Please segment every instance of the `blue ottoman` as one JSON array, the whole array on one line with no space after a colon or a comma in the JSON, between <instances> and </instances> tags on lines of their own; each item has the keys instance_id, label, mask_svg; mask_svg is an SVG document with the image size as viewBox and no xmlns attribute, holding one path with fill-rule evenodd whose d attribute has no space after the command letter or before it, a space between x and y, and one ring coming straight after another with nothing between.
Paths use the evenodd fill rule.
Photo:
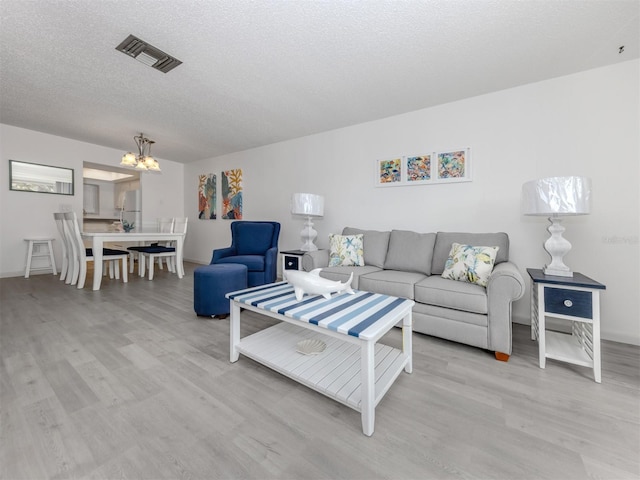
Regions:
<instances>
[{"instance_id":1,"label":"blue ottoman","mask_svg":"<svg viewBox=\"0 0 640 480\"><path fill-rule=\"evenodd\" d=\"M229 301L224 295L230 292L247 288L247 284L248 270L246 266L241 264L214 264L205 266L197 267L194 272L194 310L198 316L228 315L230 312Z\"/></svg>"}]
</instances>

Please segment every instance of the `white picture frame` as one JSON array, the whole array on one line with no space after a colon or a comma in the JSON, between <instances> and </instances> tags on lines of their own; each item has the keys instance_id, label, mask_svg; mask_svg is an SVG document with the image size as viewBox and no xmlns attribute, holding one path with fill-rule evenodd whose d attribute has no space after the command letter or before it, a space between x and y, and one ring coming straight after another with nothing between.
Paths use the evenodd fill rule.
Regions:
<instances>
[{"instance_id":1,"label":"white picture frame","mask_svg":"<svg viewBox=\"0 0 640 480\"><path fill-rule=\"evenodd\" d=\"M375 161L374 178L374 186L379 187L410 186L466 182L472 182L472 160L470 147L442 149L424 153L379 159Z\"/></svg>"},{"instance_id":2,"label":"white picture frame","mask_svg":"<svg viewBox=\"0 0 640 480\"><path fill-rule=\"evenodd\" d=\"M472 165L471 152L469 147L461 147L463 148L443 149L435 152L435 183L447 183L472 182Z\"/></svg>"},{"instance_id":3,"label":"white picture frame","mask_svg":"<svg viewBox=\"0 0 640 480\"><path fill-rule=\"evenodd\" d=\"M402 186L404 177L402 168L403 158L399 156L397 157L390 157L383 159L379 159L375 161L374 180L374 185L377 187L387 187Z\"/></svg>"},{"instance_id":4,"label":"white picture frame","mask_svg":"<svg viewBox=\"0 0 640 480\"><path fill-rule=\"evenodd\" d=\"M404 156L402 165L403 171L404 184L409 186L418 185L422 185L434 183L435 179L434 170L434 152L424 154Z\"/></svg>"}]
</instances>

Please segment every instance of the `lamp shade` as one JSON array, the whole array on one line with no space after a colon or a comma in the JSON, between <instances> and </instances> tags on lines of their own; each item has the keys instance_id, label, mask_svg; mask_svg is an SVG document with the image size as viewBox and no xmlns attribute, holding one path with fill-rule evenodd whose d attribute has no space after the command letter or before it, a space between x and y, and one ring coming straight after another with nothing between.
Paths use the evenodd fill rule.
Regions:
<instances>
[{"instance_id":1,"label":"lamp shade","mask_svg":"<svg viewBox=\"0 0 640 480\"><path fill-rule=\"evenodd\" d=\"M320 195L305 193L294 193L291 198L291 214L318 217L322 217L324 212L324 197Z\"/></svg>"},{"instance_id":2,"label":"lamp shade","mask_svg":"<svg viewBox=\"0 0 640 480\"><path fill-rule=\"evenodd\" d=\"M553 216L585 215L590 213L591 181L588 177L570 176L566 177L550 177L527 182L522 186L522 198L523 214L528 215Z\"/></svg>"}]
</instances>

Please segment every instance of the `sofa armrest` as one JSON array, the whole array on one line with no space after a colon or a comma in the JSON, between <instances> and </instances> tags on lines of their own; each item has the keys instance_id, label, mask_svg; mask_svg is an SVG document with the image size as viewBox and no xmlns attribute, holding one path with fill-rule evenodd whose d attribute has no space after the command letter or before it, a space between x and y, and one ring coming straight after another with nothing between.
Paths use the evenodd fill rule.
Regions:
<instances>
[{"instance_id":1,"label":"sofa armrest","mask_svg":"<svg viewBox=\"0 0 640 480\"><path fill-rule=\"evenodd\" d=\"M303 255L302 260L302 266L303 270L308 272L313 270L317 268L323 268L328 267L329 263L329 250L327 249L320 250L307 252Z\"/></svg>"},{"instance_id":2,"label":"sofa armrest","mask_svg":"<svg viewBox=\"0 0 640 480\"><path fill-rule=\"evenodd\" d=\"M233 256L236 255L236 251L235 247L228 247L224 248L218 249L213 250L212 258L210 263L213 264L218 260L229 256Z\"/></svg>"},{"instance_id":3,"label":"sofa armrest","mask_svg":"<svg viewBox=\"0 0 640 480\"><path fill-rule=\"evenodd\" d=\"M267 283L272 283L276 281L277 275L277 269L278 247L271 247L265 254L265 279Z\"/></svg>"},{"instance_id":4,"label":"sofa armrest","mask_svg":"<svg viewBox=\"0 0 640 480\"><path fill-rule=\"evenodd\" d=\"M512 262L503 262L495 265L487 284L487 292L489 296L503 297L512 301L518 300L524 295L526 286L525 282L516 265Z\"/></svg>"},{"instance_id":5,"label":"sofa armrest","mask_svg":"<svg viewBox=\"0 0 640 480\"><path fill-rule=\"evenodd\" d=\"M503 262L495 266L487 285L488 309L488 349L510 355L512 348L512 327L511 322L512 302L521 298L525 292L525 282L516 265L511 262Z\"/></svg>"}]
</instances>

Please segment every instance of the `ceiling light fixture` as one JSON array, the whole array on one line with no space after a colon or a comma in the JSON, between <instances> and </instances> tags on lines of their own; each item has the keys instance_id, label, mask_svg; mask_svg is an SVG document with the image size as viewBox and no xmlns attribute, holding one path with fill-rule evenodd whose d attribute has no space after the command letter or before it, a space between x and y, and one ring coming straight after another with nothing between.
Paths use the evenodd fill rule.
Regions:
<instances>
[{"instance_id":1,"label":"ceiling light fixture","mask_svg":"<svg viewBox=\"0 0 640 480\"><path fill-rule=\"evenodd\" d=\"M142 132L139 136L135 136L134 139L138 147L138 156L131 152L126 153L122 158L120 165L126 168L130 168L142 172L148 172L157 173L161 172L158 162L151 155L151 145L156 142L147 138L146 138Z\"/></svg>"}]
</instances>

